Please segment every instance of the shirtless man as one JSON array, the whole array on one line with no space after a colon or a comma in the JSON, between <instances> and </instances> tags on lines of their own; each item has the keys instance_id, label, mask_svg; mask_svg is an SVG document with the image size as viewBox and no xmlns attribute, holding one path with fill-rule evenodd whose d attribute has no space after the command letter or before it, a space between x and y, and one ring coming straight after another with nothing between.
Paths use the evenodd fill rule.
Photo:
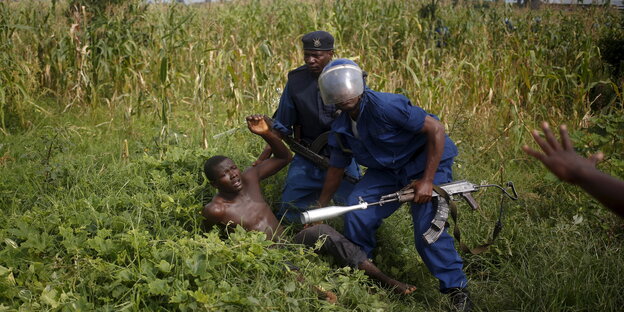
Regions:
<instances>
[{"instance_id":1,"label":"shirtless man","mask_svg":"<svg viewBox=\"0 0 624 312\"><path fill-rule=\"evenodd\" d=\"M202 212L205 228L209 229L214 225L240 225L247 230L265 232L268 238L276 242L282 240L283 228L262 196L260 185L260 181L276 173L290 162L292 154L277 134L273 132L262 115L247 116L247 123L250 131L262 137L270 146L274 156L262 162L241 172L232 160L224 156L215 156L207 160L204 166L204 171L212 186L219 190L210 203L205 206ZM377 280L398 294L408 294L414 291L417 287L403 283L389 277L382 272L371 262L367 258L362 250L328 225L321 224L306 228L294 237L294 242L313 247L321 236L325 238L325 242L321 248L321 252L330 254L337 262L363 270L369 276Z\"/></svg>"}]
</instances>

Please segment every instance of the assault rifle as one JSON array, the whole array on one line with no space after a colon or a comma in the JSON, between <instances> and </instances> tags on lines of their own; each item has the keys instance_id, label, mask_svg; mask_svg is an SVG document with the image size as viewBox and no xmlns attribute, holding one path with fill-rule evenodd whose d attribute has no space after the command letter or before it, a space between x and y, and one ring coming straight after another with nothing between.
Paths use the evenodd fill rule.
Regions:
<instances>
[{"instance_id":1,"label":"assault rifle","mask_svg":"<svg viewBox=\"0 0 624 312\"><path fill-rule=\"evenodd\" d=\"M457 195L464 198L473 209L479 207L470 194L482 188L491 187L497 187L508 197L514 200L519 199L512 181L507 183L506 187L510 187L513 194L508 193L506 189L496 184L482 185L477 185L463 180L448 183L433 187L434 191L431 196L436 197L438 201L436 213L433 219L430 223L430 227L421 235L427 244L432 244L436 242L444 232L447 225L447 219L450 214L455 223L453 234L455 239L463 251L474 254L478 254L486 250L494 241L502 229L503 201L504 197L501 197L501 203L499 217L495 225L491 240L486 243L471 249L461 242L461 236L459 228L457 224L457 211L453 201L459 199ZM327 219L335 217L354 210L365 209L373 205L381 205L391 202L405 202L412 201L414 197L414 189L408 185L400 191L382 196L378 202L370 203L366 203L360 198L360 204L345 207L333 206L306 211L301 214L300 219L303 224Z\"/></svg>"},{"instance_id":2,"label":"assault rifle","mask_svg":"<svg viewBox=\"0 0 624 312\"><path fill-rule=\"evenodd\" d=\"M391 202L397 202L401 203L413 200L414 196L414 190L410 187L406 187L397 192L381 196L379 201L371 203L367 203L360 198L360 204L349 206L330 206L306 211L301 214L300 219L301 223L305 224L330 219L339 216L351 211L362 209L367 209L369 206L380 205ZM440 185L438 186L449 195L451 200L456 200L465 199L472 209L478 209L478 204L471 195L472 192L475 192L482 188L491 187L497 187L503 191L506 195L513 199L517 199L516 191L512 182L508 182L507 186L511 187L514 195L510 195L503 187L494 184L484 185L477 185L464 180L460 180ZM431 197L436 197L440 196L435 190Z\"/></svg>"}]
</instances>

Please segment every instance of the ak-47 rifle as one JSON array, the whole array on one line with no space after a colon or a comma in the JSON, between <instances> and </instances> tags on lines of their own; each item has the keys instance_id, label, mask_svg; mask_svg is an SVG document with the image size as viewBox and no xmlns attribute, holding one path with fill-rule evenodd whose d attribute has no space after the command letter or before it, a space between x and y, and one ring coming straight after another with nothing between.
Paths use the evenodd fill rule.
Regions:
<instances>
[{"instance_id":1,"label":"ak-47 rifle","mask_svg":"<svg viewBox=\"0 0 624 312\"><path fill-rule=\"evenodd\" d=\"M344 214L353 210L366 209L370 206L377 205L382 205L391 202L396 202L403 203L413 200L414 196L414 190L410 187L406 187L397 192L385 195L382 196L379 201L372 203L366 203L360 197L360 201L357 205L347 206L330 206L306 211L301 214L300 221L304 224L330 219ZM454 195L459 194L466 199L468 203L473 209L477 209L478 205L470 193L478 190L478 186L466 181L462 180L440 185L449 195ZM438 197L438 193L434 191L431 197Z\"/></svg>"},{"instance_id":2,"label":"ak-47 rifle","mask_svg":"<svg viewBox=\"0 0 624 312\"><path fill-rule=\"evenodd\" d=\"M437 211L428 230L422 234L423 239L430 245L437 241L444 231L450 213L457 224L456 216L457 212L455 206L452 201L460 199L455 194L465 199L471 208L477 209L478 205L471 195L471 193L487 187L498 187L505 195L514 200L518 198L513 182L507 182L506 186L511 188L513 195L509 194L506 189L496 184L478 185L462 180L435 186L431 197L438 197ZM377 205L381 205L391 202L397 202L401 203L405 202L412 201L414 197L414 189L409 185L399 191L382 196L379 201L372 203L366 203L361 197L359 204L350 206L331 206L307 211L302 213L300 217L301 223L305 224L328 219L336 217L351 211L362 209L366 209L370 206ZM461 242L460 232L456 223L455 225L454 236L463 251L477 254L486 250L493 242L502 228L501 217L502 219L503 206L501 201L499 218L495 226L491 240L487 243L472 249L470 249Z\"/></svg>"},{"instance_id":3,"label":"ak-47 rifle","mask_svg":"<svg viewBox=\"0 0 624 312\"><path fill-rule=\"evenodd\" d=\"M354 210L365 209L369 206L380 205L391 202L397 202L401 203L413 200L414 196L414 191L412 187L407 187L397 192L381 196L379 201L372 203L366 203L360 197L360 204L349 206L330 206L306 211L301 214L300 221L305 224L330 219ZM460 180L440 185L438 186L449 195L452 200L460 200L455 196L457 195L466 200L469 205L472 209L478 209L478 204L471 195L472 192L477 192L480 188L491 187L497 187L500 189L512 199L517 199L517 195L513 183L508 181L507 185L512 189L514 196L510 195L503 187L494 184L484 185L477 185L464 180ZM434 191L431 197L439 197L438 192Z\"/></svg>"}]
</instances>

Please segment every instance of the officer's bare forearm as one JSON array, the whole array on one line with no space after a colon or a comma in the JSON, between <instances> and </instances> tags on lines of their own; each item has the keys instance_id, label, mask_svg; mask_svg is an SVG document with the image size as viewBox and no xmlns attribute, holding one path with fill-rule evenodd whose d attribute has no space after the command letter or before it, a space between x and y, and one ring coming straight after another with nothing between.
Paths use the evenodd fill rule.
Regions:
<instances>
[{"instance_id":1,"label":"officer's bare forearm","mask_svg":"<svg viewBox=\"0 0 624 312\"><path fill-rule=\"evenodd\" d=\"M338 189L342 180L345 170L344 168L329 167L326 175L325 182L322 189L321 193L319 197L319 203L321 207L328 205L331 198Z\"/></svg>"},{"instance_id":2,"label":"officer's bare forearm","mask_svg":"<svg viewBox=\"0 0 624 312\"><path fill-rule=\"evenodd\" d=\"M431 117L427 116L425 121L425 125L423 130L426 134L427 138L427 158L424 173L422 179L432 182L440 162L444 148L445 137L444 126L438 121Z\"/></svg>"}]
</instances>

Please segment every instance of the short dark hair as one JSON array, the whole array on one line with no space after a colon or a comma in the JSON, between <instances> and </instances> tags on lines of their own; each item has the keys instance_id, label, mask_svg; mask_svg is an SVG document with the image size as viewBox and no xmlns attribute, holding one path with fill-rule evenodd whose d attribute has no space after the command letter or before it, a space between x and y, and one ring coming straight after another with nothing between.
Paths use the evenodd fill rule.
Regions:
<instances>
[{"instance_id":1,"label":"short dark hair","mask_svg":"<svg viewBox=\"0 0 624 312\"><path fill-rule=\"evenodd\" d=\"M207 178L211 181L215 181L217 177L214 171L214 168L219 164L226 159L228 159L228 157L220 155L216 155L208 159L204 164L204 172Z\"/></svg>"}]
</instances>

